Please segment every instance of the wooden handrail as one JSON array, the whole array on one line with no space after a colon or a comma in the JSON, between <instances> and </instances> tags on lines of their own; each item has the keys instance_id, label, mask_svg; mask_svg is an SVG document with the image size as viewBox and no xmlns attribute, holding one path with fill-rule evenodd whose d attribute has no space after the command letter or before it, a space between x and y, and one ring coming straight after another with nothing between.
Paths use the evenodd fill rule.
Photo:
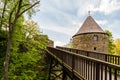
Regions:
<instances>
[{"instance_id":1,"label":"wooden handrail","mask_svg":"<svg viewBox=\"0 0 120 80\"><path fill-rule=\"evenodd\" d=\"M82 50L71 48L69 48L57 46L56 48L69 51L72 52L83 55L94 58L106 61L112 63L120 65L120 56L118 55L108 54L96 52L88 51Z\"/></svg>"},{"instance_id":2,"label":"wooden handrail","mask_svg":"<svg viewBox=\"0 0 120 80\"><path fill-rule=\"evenodd\" d=\"M112 79L112 77L106 74L111 74L113 75L111 76L115 76L113 77L117 79L114 79L115 80L119 80L120 78L118 78L118 75L120 75L120 65L118 65L111 63L98 59L97 59L90 57L74 53L75 52L71 52L63 50L56 48L51 47L47 47L48 51L48 53L49 53L57 58L62 62L66 64L71 67L73 73L75 72L81 75L86 79L93 80L94 77L95 79L99 80L104 77L101 75L105 75L104 76L107 80L109 76L109 80L110 79L113 80L113 79ZM90 73L91 71L91 75ZM103 78L102 80L104 80ZM114 75L113 74L114 73Z\"/></svg>"}]
</instances>

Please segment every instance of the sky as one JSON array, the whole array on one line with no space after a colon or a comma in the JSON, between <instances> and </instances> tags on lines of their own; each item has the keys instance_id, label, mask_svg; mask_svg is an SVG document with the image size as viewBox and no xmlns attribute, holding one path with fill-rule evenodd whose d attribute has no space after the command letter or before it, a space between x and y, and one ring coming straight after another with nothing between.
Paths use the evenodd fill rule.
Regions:
<instances>
[{"instance_id":1,"label":"sky","mask_svg":"<svg viewBox=\"0 0 120 80\"><path fill-rule=\"evenodd\" d=\"M50 39L54 41L55 46L62 46L69 43L70 41L70 40L75 33L77 33L77 32L85 20L88 16L88 11L90 11L90 14L94 19L100 26L103 30L110 30L108 31L112 32L113 38L114 40L120 38L120 0L41 0L39 9L41 10L33 16L33 20L38 23L39 26L41 31L45 34L47 34L49 38Z\"/></svg>"}]
</instances>

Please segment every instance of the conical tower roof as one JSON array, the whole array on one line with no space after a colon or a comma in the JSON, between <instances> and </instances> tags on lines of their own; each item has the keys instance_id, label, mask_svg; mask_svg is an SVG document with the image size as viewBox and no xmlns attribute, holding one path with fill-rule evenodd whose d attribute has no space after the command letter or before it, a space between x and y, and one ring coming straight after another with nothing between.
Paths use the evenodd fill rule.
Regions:
<instances>
[{"instance_id":1,"label":"conical tower roof","mask_svg":"<svg viewBox=\"0 0 120 80\"><path fill-rule=\"evenodd\" d=\"M105 33L102 29L95 21L91 16L88 16L86 20L84 22L80 29L78 31L73 37L80 34L89 33Z\"/></svg>"}]
</instances>

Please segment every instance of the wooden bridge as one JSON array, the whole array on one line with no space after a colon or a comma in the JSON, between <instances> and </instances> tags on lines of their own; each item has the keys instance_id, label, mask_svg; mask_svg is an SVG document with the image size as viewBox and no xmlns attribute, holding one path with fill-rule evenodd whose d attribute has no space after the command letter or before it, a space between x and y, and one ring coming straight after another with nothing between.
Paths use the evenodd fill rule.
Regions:
<instances>
[{"instance_id":1,"label":"wooden bridge","mask_svg":"<svg viewBox=\"0 0 120 80\"><path fill-rule=\"evenodd\" d=\"M80 50L76 49L61 47L57 47L55 48L51 47L47 47L47 54L50 59L49 77L49 80L120 80L120 56L112 55L111 54L99 53L87 51Z\"/></svg>"}]
</instances>

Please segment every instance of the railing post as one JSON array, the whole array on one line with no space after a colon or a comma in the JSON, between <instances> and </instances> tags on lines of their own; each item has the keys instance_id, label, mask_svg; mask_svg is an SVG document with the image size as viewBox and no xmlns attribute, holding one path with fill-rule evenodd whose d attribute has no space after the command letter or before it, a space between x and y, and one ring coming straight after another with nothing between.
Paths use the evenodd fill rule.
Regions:
<instances>
[{"instance_id":1,"label":"railing post","mask_svg":"<svg viewBox=\"0 0 120 80\"><path fill-rule=\"evenodd\" d=\"M87 55L89 58L89 52L87 50Z\"/></svg>"},{"instance_id":2,"label":"railing post","mask_svg":"<svg viewBox=\"0 0 120 80\"><path fill-rule=\"evenodd\" d=\"M74 73L75 63L75 59L73 54L72 57L72 80L74 80Z\"/></svg>"},{"instance_id":3,"label":"railing post","mask_svg":"<svg viewBox=\"0 0 120 80\"><path fill-rule=\"evenodd\" d=\"M107 66L105 64L105 80L107 80Z\"/></svg>"},{"instance_id":4,"label":"railing post","mask_svg":"<svg viewBox=\"0 0 120 80\"><path fill-rule=\"evenodd\" d=\"M118 57L118 65L120 65L120 57Z\"/></svg>"},{"instance_id":5,"label":"railing post","mask_svg":"<svg viewBox=\"0 0 120 80\"><path fill-rule=\"evenodd\" d=\"M110 66L109 69L109 80L112 80L112 70Z\"/></svg>"},{"instance_id":6,"label":"railing post","mask_svg":"<svg viewBox=\"0 0 120 80\"><path fill-rule=\"evenodd\" d=\"M96 63L96 80L100 80L100 64L98 63Z\"/></svg>"},{"instance_id":7,"label":"railing post","mask_svg":"<svg viewBox=\"0 0 120 80\"><path fill-rule=\"evenodd\" d=\"M117 80L117 69L115 69L114 76L114 80Z\"/></svg>"},{"instance_id":8,"label":"railing post","mask_svg":"<svg viewBox=\"0 0 120 80\"><path fill-rule=\"evenodd\" d=\"M105 61L109 61L107 59L108 55L105 55Z\"/></svg>"}]
</instances>

